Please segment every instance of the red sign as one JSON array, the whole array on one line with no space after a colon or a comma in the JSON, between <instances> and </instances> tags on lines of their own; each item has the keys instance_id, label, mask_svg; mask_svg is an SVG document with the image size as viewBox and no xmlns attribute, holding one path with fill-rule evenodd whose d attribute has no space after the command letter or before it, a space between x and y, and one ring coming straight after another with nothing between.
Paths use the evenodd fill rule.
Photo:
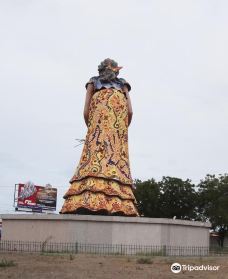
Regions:
<instances>
[{"instance_id":1,"label":"red sign","mask_svg":"<svg viewBox=\"0 0 228 279\"><path fill-rule=\"evenodd\" d=\"M41 210L42 212L42 209L47 210L56 210L57 190L56 188L49 187L37 186L31 183L26 183L28 184L19 184L18 187L18 192L17 207L20 208L28 208L36 210Z\"/></svg>"}]
</instances>

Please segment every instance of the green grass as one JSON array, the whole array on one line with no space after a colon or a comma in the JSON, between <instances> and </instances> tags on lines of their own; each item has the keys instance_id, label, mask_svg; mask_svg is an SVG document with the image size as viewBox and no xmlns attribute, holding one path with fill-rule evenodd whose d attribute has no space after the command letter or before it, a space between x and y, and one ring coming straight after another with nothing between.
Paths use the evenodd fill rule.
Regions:
<instances>
[{"instance_id":1,"label":"green grass","mask_svg":"<svg viewBox=\"0 0 228 279\"><path fill-rule=\"evenodd\" d=\"M54 256L61 257L61 258L67 255L66 253L58 252L41 252L40 255L43 256Z\"/></svg>"},{"instance_id":2,"label":"green grass","mask_svg":"<svg viewBox=\"0 0 228 279\"><path fill-rule=\"evenodd\" d=\"M0 261L0 267L5 268L5 267L9 267L16 266L15 262L13 260L9 260L3 259Z\"/></svg>"},{"instance_id":3,"label":"green grass","mask_svg":"<svg viewBox=\"0 0 228 279\"><path fill-rule=\"evenodd\" d=\"M75 256L74 258L74 255L70 254L69 258L70 260L74 260Z\"/></svg>"},{"instance_id":4,"label":"green grass","mask_svg":"<svg viewBox=\"0 0 228 279\"><path fill-rule=\"evenodd\" d=\"M144 258L139 258L137 259L137 263L142 264L152 264L153 262L150 258L146 257L142 257Z\"/></svg>"}]
</instances>

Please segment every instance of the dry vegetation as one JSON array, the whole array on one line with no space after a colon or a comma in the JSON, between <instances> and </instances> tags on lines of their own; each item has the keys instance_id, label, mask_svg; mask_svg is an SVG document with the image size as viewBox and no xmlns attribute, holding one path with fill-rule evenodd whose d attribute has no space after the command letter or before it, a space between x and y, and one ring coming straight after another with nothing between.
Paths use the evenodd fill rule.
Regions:
<instances>
[{"instance_id":1,"label":"dry vegetation","mask_svg":"<svg viewBox=\"0 0 228 279\"><path fill-rule=\"evenodd\" d=\"M40 254L18 253L0 253L0 261L2 264L0 267L0 279L11 279L51 279L58 278L69 279L67 278L81 279L94 278L111 279L115 278L120 279L134 279L138 278L143 279L162 279L178 277L179 278L205 278L210 279L215 278L224 279L228 278L228 257L189 258L149 257L106 256L88 255L76 254L78 255L63 254ZM182 264L198 265L202 264L207 265L220 265L219 271L186 271L179 274L174 274L170 271L170 267L173 262L178 262Z\"/></svg>"}]
</instances>

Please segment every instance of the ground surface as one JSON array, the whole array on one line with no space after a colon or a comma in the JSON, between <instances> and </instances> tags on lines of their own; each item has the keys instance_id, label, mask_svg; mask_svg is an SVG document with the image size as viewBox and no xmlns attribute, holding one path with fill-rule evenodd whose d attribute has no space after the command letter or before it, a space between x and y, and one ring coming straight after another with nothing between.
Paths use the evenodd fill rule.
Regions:
<instances>
[{"instance_id":1,"label":"ground surface","mask_svg":"<svg viewBox=\"0 0 228 279\"><path fill-rule=\"evenodd\" d=\"M115 278L119 279L134 279L138 278L143 279L148 279L185 278L205 278L210 279L214 278L223 279L228 279L228 257L187 258L159 257L153 257L149 258L150 263L137 263L140 261L147 262L148 258L142 257L112 256L83 255L81 254L74 255L64 254L40 254L18 253L0 253L0 278L9 279L52 279L57 278L66 279L71 278L82 279L92 278L96 279L100 278L105 279L111 279ZM171 264L175 262L182 264L197 265L220 265L219 271L182 271L177 274L172 273L170 269ZM3 261L6 265L10 262L16 265L1 267Z\"/></svg>"}]
</instances>

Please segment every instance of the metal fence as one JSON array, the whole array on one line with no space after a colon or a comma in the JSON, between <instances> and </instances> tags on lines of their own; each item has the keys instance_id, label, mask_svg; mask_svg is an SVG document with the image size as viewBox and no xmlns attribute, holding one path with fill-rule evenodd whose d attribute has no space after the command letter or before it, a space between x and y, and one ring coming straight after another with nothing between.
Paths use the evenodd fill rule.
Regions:
<instances>
[{"instance_id":1,"label":"metal fence","mask_svg":"<svg viewBox=\"0 0 228 279\"><path fill-rule=\"evenodd\" d=\"M11 241L2 240L0 243L0 252L4 252L8 251L13 252L26 252L49 253L68 253L75 254L82 253L86 254L109 255L124 255L147 256L211 256L228 254L228 249L223 249L204 247L196 246L198 247L167 246L169 245L157 246L129 245L115 244L97 244L77 243L79 242L71 243L58 243L46 241L42 242Z\"/></svg>"},{"instance_id":2,"label":"metal fence","mask_svg":"<svg viewBox=\"0 0 228 279\"><path fill-rule=\"evenodd\" d=\"M224 255L228 256L228 246L222 247L215 245L211 246L210 245L209 254L212 256L224 256Z\"/></svg>"}]
</instances>

